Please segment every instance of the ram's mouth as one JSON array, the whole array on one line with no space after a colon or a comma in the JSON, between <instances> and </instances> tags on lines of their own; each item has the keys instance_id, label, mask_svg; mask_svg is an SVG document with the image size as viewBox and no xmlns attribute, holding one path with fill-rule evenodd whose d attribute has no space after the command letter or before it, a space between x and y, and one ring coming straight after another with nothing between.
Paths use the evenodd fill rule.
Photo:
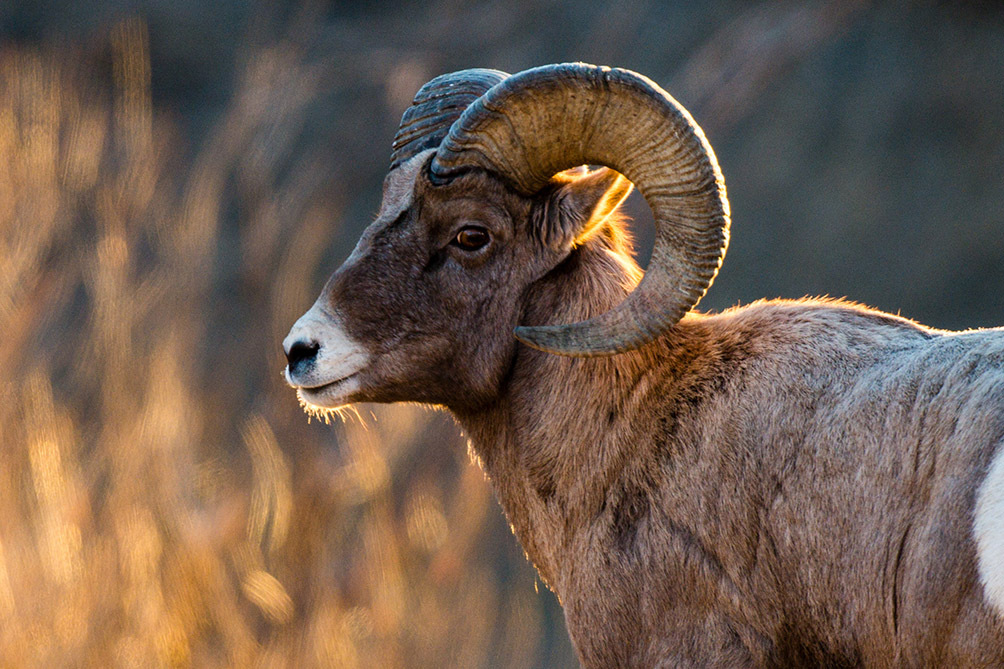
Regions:
<instances>
[{"instance_id":1,"label":"ram's mouth","mask_svg":"<svg viewBox=\"0 0 1004 669\"><path fill-rule=\"evenodd\" d=\"M360 387L358 376L360 372L358 371L335 380L316 385L310 386L295 384L298 396L305 409L334 409L349 403L349 396Z\"/></svg>"},{"instance_id":2,"label":"ram's mouth","mask_svg":"<svg viewBox=\"0 0 1004 669\"><path fill-rule=\"evenodd\" d=\"M299 389L310 393L319 393L325 390L333 387L344 382L358 374L358 372L355 372L348 375L330 382L313 386L298 386Z\"/></svg>"}]
</instances>

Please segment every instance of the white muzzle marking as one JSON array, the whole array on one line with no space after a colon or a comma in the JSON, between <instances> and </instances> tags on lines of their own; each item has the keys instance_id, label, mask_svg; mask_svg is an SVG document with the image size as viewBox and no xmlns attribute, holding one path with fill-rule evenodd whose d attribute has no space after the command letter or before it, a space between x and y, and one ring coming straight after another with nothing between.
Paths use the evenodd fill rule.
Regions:
<instances>
[{"instance_id":1,"label":"white muzzle marking","mask_svg":"<svg viewBox=\"0 0 1004 669\"><path fill-rule=\"evenodd\" d=\"M297 390L300 397L308 404L324 408L332 408L345 404L348 397L361 386L357 376L369 363L370 355L364 346L351 338L343 327L341 317L335 312L327 311L319 299L307 312L296 321L282 344L287 353L296 342L313 343L318 346L317 353L311 362L294 371L287 366L285 376L288 383Z\"/></svg>"}]
</instances>

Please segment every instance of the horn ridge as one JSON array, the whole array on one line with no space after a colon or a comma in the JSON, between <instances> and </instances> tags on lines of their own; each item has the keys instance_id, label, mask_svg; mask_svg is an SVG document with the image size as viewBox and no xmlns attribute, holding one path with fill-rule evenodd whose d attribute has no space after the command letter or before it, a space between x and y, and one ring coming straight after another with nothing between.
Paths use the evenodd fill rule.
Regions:
<instances>
[{"instance_id":1,"label":"horn ridge","mask_svg":"<svg viewBox=\"0 0 1004 669\"><path fill-rule=\"evenodd\" d=\"M452 125L470 105L485 93L508 76L505 72L491 69L474 68L441 75L429 81L418 90L410 107L403 113L401 123L392 143L391 171L424 150L438 147Z\"/></svg>"}]
</instances>

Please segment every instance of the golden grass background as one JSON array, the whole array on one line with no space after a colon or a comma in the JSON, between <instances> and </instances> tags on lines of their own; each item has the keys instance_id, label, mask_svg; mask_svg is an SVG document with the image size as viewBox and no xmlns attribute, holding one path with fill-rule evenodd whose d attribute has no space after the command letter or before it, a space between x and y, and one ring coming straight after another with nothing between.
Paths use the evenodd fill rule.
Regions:
<instances>
[{"instance_id":1,"label":"golden grass background","mask_svg":"<svg viewBox=\"0 0 1004 669\"><path fill-rule=\"evenodd\" d=\"M278 343L317 289L324 244L335 233L333 203L316 198L309 160L279 183L269 177L273 157L283 155L313 85L311 72L287 50L263 48L244 57L235 94L203 146L187 159L172 148L178 140L171 119L153 112L147 30L142 20L126 19L112 28L106 49L110 86L94 86L94 75L65 50L8 49L0 53L0 365L0 666L276 666L281 667L556 666L575 662L549 593L536 593L534 576L507 531L480 471L468 463L463 441L448 418L410 406L368 407L342 425L309 424L280 375L283 363ZM241 192L239 237L224 234L228 188ZM220 288L213 267L236 262L238 281Z\"/></svg>"}]
</instances>

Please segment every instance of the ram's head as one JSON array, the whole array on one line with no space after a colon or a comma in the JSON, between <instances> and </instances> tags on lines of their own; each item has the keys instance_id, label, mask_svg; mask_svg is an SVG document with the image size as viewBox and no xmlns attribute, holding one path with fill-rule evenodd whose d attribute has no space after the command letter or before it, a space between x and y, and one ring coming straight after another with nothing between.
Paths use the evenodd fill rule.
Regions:
<instances>
[{"instance_id":1,"label":"ram's head","mask_svg":"<svg viewBox=\"0 0 1004 669\"><path fill-rule=\"evenodd\" d=\"M495 70L467 70L435 78L420 89L395 138L381 210L343 266L334 273L311 309L298 320L283 344L288 358L287 379L310 407L331 408L358 401L416 401L473 409L496 397L521 342L547 352L577 356L604 355L637 348L671 328L702 297L717 272L727 245L729 218L723 180L710 146L687 112L653 82L633 72L581 64L538 67L510 77ZM576 275L568 269L591 243L611 244L620 232L603 224L631 189L627 178L637 186L656 216L656 239L650 266L641 283L619 306L581 322L555 325L532 324L531 311L540 314L535 285ZM588 299L588 284L564 291L568 299ZM581 165L606 166L596 170L566 171Z\"/></svg>"}]
</instances>

